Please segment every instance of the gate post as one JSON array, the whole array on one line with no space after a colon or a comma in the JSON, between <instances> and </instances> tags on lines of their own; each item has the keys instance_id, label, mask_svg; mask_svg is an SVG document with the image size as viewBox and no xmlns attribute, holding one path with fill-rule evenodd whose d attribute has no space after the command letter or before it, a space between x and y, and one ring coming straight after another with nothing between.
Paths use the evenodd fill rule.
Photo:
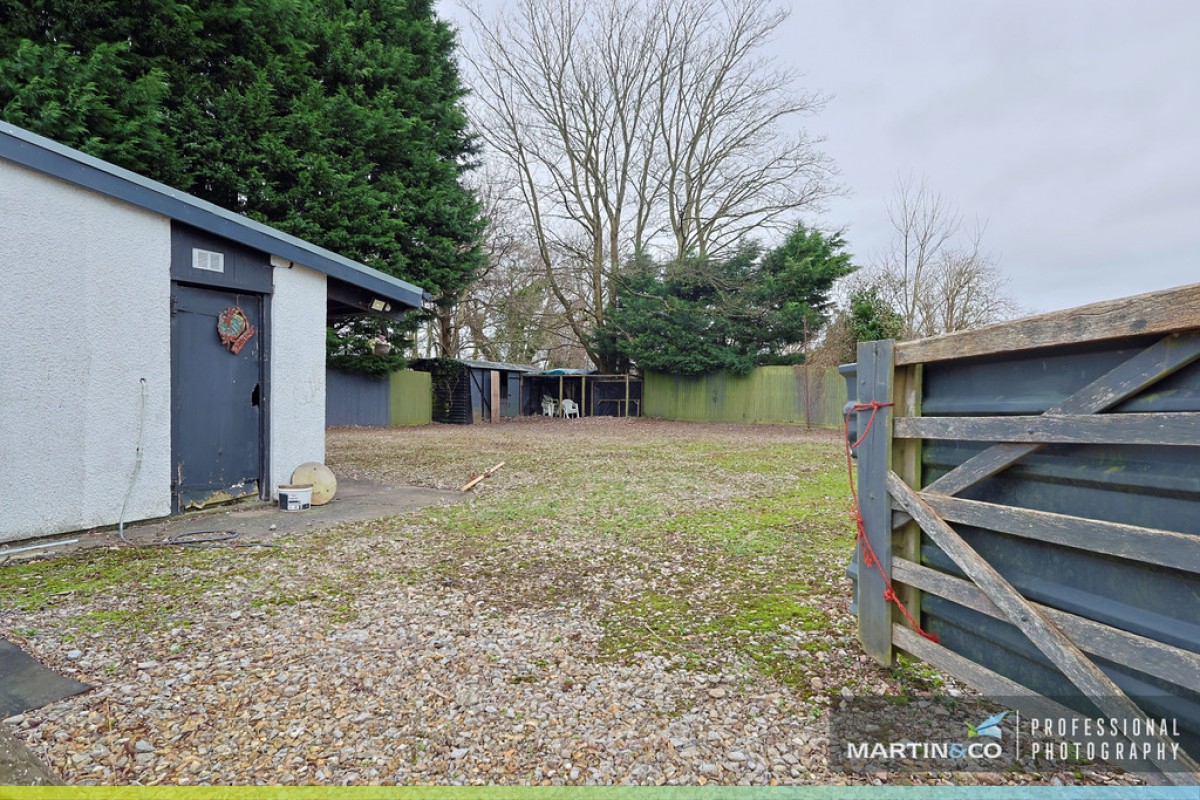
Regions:
<instances>
[{"instance_id":1,"label":"gate post","mask_svg":"<svg viewBox=\"0 0 1200 800\"><path fill-rule=\"evenodd\" d=\"M891 465L892 416L890 406L858 412L858 433L869 430L857 450L859 503L867 538L883 571L890 579L892 555L891 501L886 486L886 477ZM857 607L860 639L865 651L883 665L890 666L892 662L892 606L885 596L886 585L878 570L864 562L861 544L856 548L857 580ZM894 345L893 340L862 342L858 346L857 404L891 403Z\"/></svg>"}]
</instances>

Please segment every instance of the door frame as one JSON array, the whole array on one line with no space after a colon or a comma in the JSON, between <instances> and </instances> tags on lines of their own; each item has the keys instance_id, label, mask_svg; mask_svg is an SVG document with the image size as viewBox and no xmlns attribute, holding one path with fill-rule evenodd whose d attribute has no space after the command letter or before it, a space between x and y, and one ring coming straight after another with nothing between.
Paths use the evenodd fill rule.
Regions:
<instances>
[{"instance_id":1,"label":"door frame","mask_svg":"<svg viewBox=\"0 0 1200 800\"><path fill-rule=\"evenodd\" d=\"M175 315L179 288L197 289L258 297L262 316L255 333L259 339L257 364L259 376L258 383L260 387L258 444L259 500L270 500L272 496L270 447L271 415L270 359L271 339L271 294L209 284L177 280L172 280L170 294L171 319ZM170 344L171 358L171 386L169 403L171 414L171 470L170 489L172 514L184 513L179 494L178 474L174 466L177 462L175 449L176 441L175 431L178 421L175 412L175 329L172 323Z\"/></svg>"}]
</instances>

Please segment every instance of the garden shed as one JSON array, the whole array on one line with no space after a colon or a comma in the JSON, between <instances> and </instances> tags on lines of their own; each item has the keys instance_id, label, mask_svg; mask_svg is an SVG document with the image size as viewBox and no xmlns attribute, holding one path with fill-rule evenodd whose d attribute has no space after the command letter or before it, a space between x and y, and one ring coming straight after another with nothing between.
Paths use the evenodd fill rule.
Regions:
<instances>
[{"instance_id":1,"label":"garden shed","mask_svg":"<svg viewBox=\"0 0 1200 800\"><path fill-rule=\"evenodd\" d=\"M409 365L414 370L432 373L433 420L440 423L457 424L469 424L482 421L498 421L502 418L521 416L521 383L523 374L533 371L532 367L501 362L441 358L412 360Z\"/></svg>"},{"instance_id":2,"label":"garden shed","mask_svg":"<svg viewBox=\"0 0 1200 800\"><path fill-rule=\"evenodd\" d=\"M5 329L0 341L0 485L5 486L0 542L157 517L238 497L269 498L299 463L324 460L326 322L330 316L372 313L397 316L424 304L423 290L287 234L11 125L0 123L0 254L7 282L0 303Z\"/></svg>"}]
</instances>

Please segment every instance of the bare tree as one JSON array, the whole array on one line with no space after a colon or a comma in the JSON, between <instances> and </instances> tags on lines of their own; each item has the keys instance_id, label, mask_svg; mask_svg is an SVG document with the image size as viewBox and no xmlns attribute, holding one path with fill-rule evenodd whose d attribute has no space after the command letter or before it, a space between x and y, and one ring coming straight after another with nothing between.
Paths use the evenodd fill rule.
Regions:
<instances>
[{"instance_id":1,"label":"bare tree","mask_svg":"<svg viewBox=\"0 0 1200 800\"><path fill-rule=\"evenodd\" d=\"M735 244L751 231L762 232L790 224L797 210L817 207L833 191L831 163L803 131L791 135L785 130L787 121L819 111L825 101L816 94L792 92L794 76L758 54L786 18L787 10L760 3L683 0L669 4L662 14L662 50L667 71L659 78L654 103L657 125L655 154L675 256L716 254Z\"/></svg>"},{"instance_id":2,"label":"bare tree","mask_svg":"<svg viewBox=\"0 0 1200 800\"><path fill-rule=\"evenodd\" d=\"M878 257L872 270L856 278L858 282L874 285L882 298L903 320L902 338L925 337L975 327L1011 317L1020 310L1007 291L1008 280L993 257L983 249L982 241L985 225L977 224L969 233L964 230L961 214L938 193L932 192L924 181L916 182L910 178L899 181L887 210L895 234L888 248Z\"/></svg>"},{"instance_id":3,"label":"bare tree","mask_svg":"<svg viewBox=\"0 0 1200 800\"><path fill-rule=\"evenodd\" d=\"M493 20L469 9L471 24L463 49L478 127L486 145L509 161L528 224L528 238L544 276L547 290L561 308L571 333L598 366L602 359L590 349L589 333L604 322L605 308L615 300L614 277L627 260L639 253L716 255L748 231L786 225L830 195L832 168L813 141L802 134L789 137L783 132L792 119L820 108L816 96L792 94L792 75L777 69L759 53L786 15L752 0L522 0Z\"/></svg>"},{"instance_id":4,"label":"bare tree","mask_svg":"<svg viewBox=\"0 0 1200 800\"><path fill-rule=\"evenodd\" d=\"M449 341L462 343L462 355L490 360L533 364L578 362L581 367L587 356L573 352L577 347L561 306L548 288L536 247L531 243L520 197L513 189L515 182L507 164L494 158L485 158L481 167L471 174L472 187L482 206L488 223L483 235L485 266L456 308L456 327ZM563 281L569 295L575 291L568 281Z\"/></svg>"},{"instance_id":5,"label":"bare tree","mask_svg":"<svg viewBox=\"0 0 1200 800\"><path fill-rule=\"evenodd\" d=\"M983 228L977 228L965 245L945 251L937 263L931 290L923 299L920 317L921 322L919 335L927 336L977 327L1017 315L1021 310L1008 293L1008 278L981 248Z\"/></svg>"}]
</instances>

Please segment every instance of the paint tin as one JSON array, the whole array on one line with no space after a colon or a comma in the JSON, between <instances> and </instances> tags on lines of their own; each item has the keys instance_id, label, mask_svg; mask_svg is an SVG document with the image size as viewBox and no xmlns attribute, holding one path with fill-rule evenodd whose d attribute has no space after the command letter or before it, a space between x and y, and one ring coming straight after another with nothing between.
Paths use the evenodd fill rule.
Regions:
<instances>
[{"instance_id":1,"label":"paint tin","mask_svg":"<svg viewBox=\"0 0 1200 800\"><path fill-rule=\"evenodd\" d=\"M313 488L311 484L286 484L277 486L280 510L291 512L308 510L311 506Z\"/></svg>"}]
</instances>

